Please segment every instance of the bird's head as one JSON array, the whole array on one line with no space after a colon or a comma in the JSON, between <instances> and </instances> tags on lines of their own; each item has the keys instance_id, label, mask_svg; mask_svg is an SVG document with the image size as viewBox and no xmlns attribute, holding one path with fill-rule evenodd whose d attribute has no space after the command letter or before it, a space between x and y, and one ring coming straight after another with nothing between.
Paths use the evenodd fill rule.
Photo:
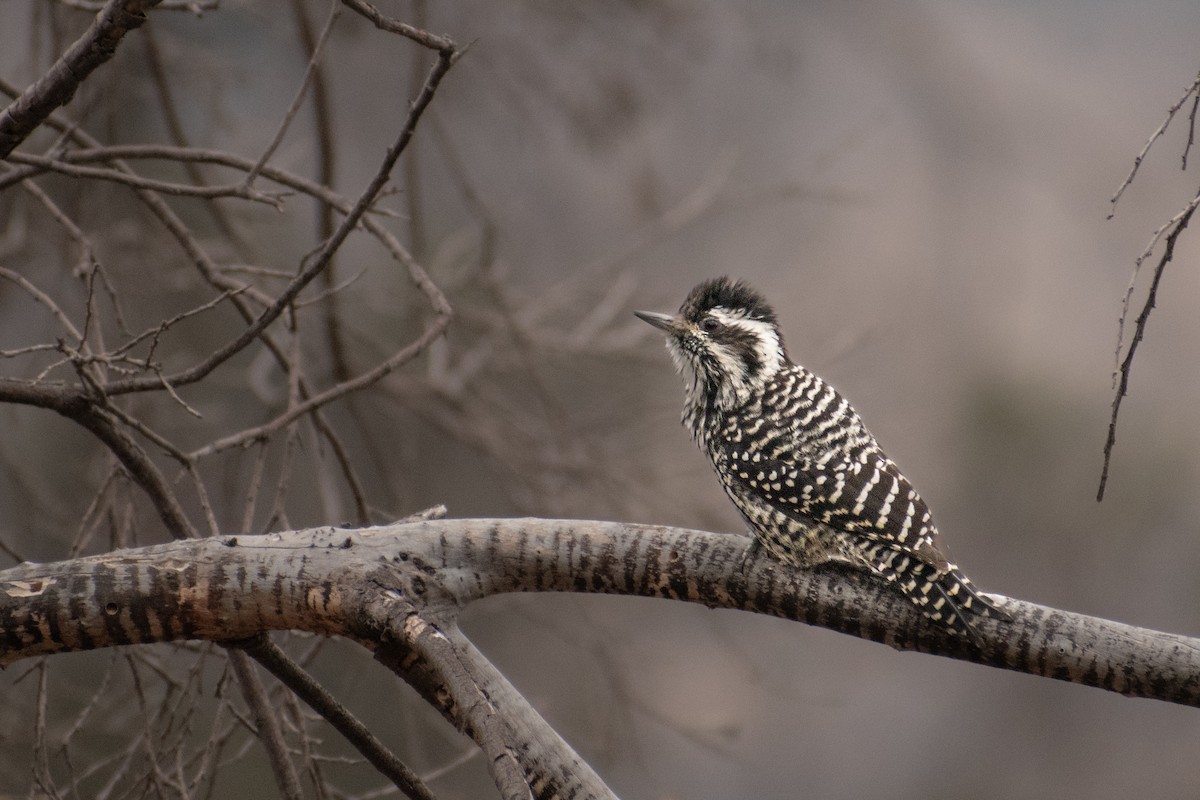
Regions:
<instances>
[{"instance_id":1,"label":"bird's head","mask_svg":"<svg viewBox=\"0 0 1200 800\"><path fill-rule=\"evenodd\" d=\"M789 362L782 336L773 310L759 294L743 282L721 277L702 282L690 292L676 315L638 311L635 316L666 332L668 349L679 372L689 380L688 399L693 405L726 409L735 407L763 388L774 375Z\"/></svg>"}]
</instances>

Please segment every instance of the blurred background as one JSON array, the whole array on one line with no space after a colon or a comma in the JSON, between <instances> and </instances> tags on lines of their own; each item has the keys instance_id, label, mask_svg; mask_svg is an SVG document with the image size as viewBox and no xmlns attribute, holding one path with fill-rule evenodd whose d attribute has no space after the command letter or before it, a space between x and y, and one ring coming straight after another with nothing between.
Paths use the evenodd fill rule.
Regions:
<instances>
[{"instance_id":1,"label":"blurred background","mask_svg":"<svg viewBox=\"0 0 1200 800\"><path fill-rule=\"evenodd\" d=\"M487 2L379 3L384 12L472 45L442 86L395 181L388 222L445 293L457 315L444 342L367 393L328 409L361 473L373 521L382 522L443 502L454 516L532 515L616 519L739 532L742 524L678 420L683 391L658 334L630 312L674 309L697 281L722 273L748 279L775 303L792 356L839 387L929 502L954 557L982 589L1142 626L1200 636L1200 369L1200 231L1182 236L1133 370L1104 503L1095 502L1110 407L1120 302L1149 236L1195 193L1196 176L1179 171L1188 120L1175 120L1108 221L1109 201L1151 133L1197 74L1200 12L1195 3L973 2ZM658 601L570 596L498 596L468 609L465 630L623 798L1189 797L1200 783L1197 711L890 649L801 624ZM299 86L308 57L297 36L296 7L319 32L331 6L226 0L201 16L157 10L64 111L107 143L171 140L143 33L149 32L188 143L258 158ZM105 456L77 427L42 409L0 407L0 537L15 557L43 560L166 538L134 488L103 489ZM332 102L333 187L354 198L375 171L431 61L427 53L344 12L332 31L323 71ZM101 685L114 699L135 686L126 653L56 657L47 670L19 665L4 672L0 791L28 790L36 679L50 681L51 734L71 741L48 756L51 772L116 751L111 737L144 725L113 713L70 728ZM326 644L312 668L447 798L489 796L490 780L470 745L353 646ZM46 181L98 242L136 330L201 300L193 273L121 186ZM339 301L351 367L363 370L413 336L429 313L406 277L364 237L339 254ZM319 240L312 203L297 197L283 212L227 201L234 231L223 230L194 198L171 201L221 262L292 270ZM197 421L169 402L142 411L190 448L277 414L287 381L259 359L245 358L185 395L205 417ZM12 191L0 194L0 262L82 309L73 253L52 222ZM25 87L86 27L89 15L41 0L9 0L0 7L0 77ZM329 453L276 447L267 472L292 471L288 495L253 519L256 532L354 519L345 491L327 481ZM162 648L155 663L189 680L148 682L142 704L196 707L196 732L222 689L219 665L192 671L194 650ZM237 531L252 454L235 451L203 464L218 523ZM54 320L10 285L0 286L0 350L54 338ZM259 797L272 783L254 747L232 748L215 797ZM274 160L299 175L316 175L316 129L306 104ZM169 356L185 366L238 328L232 314L176 334ZM129 518L84 524L95 497L124 492ZM332 761L325 767L357 792L380 783L368 770ZM329 350L314 323L304 345L328 368ZM5 376L35 376L44 364L9 361ZM1132 295L1136 315L1148 284L1146 270Z\"/></svg>"}]
</instances>

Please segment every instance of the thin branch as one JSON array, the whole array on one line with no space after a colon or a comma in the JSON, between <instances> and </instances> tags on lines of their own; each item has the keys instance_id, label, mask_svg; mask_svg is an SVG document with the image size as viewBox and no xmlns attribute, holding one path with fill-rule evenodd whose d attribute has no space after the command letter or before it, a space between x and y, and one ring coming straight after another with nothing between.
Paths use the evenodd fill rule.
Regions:
<instances>
[{"instance_id":1,"label":"thin branch","mask_svg":"<svg viewBox=\"0 0 1200 800\"><path fill-rule=\"evenodd\" d=\"M1137 282L1142 267L1166 232L1179 223L1200 201L1199 193L1185 207L1169 220L1154 231L1148 244L1135 261L1133 271L1128 285L1122 299L1121 313L1118 320L1118 333L1114 356L1114 365L1112 379L1113 389L1117 387L1119 378L1121 354L1124 344L1125 329L1131 307L1132 296L1136 288Z\"/></svg>"},{"instance_id":2,"label":"thin branch","mask_svg":"<svg viewBox=\"0 0 1200 800\"><path fill-rule=\"evenodd\" d=\"M118 406L109 404L105 410L124 425L140 434L158 447L185 467L191 462L188 455L181 450L163 435L158 433L139 419Z\"/></svg>"},{"instance_id":3,"label":"thin branch","mask_svg":"<svg viewBox=\"0 0 1200 800\"><path fill-rule=\"evenodd\" d=\"M322 412L318 410L313 413L311 419L318 432L330 446L354 502L356 523L365 527L371 523L365 491L354 468L353 463L345 446Z\"/></svg>"},{"instance_id":4,"label":"thin branch","mask_svg":"<svg viewBox=\"0 0 1200 800\"><path fill-rule=\"evenodd\" d=\"M85 33L71 45L46 73L0 113L0 160L6 159L20 143L49 117L54 110L70 101L78 87L97 68L113 55L125 34L146 22L145 11L157 5L161 0L110 0L103 7Z\"/></svg>"},{"instance_id":5,"label":"thin branch","mask_svg":"<svg viewBox=\"0 0 1200 800\"><path fill-rule=\"evenodd\" d=\"M264 477L268 453L268 444L265 440L258 443L258 451L255 457L250 479L248 483L243 504L243 515L240 530L248 532L252 531L258 496Z\"/></svg>"},{"instance_id":6,"label":"thin branch","mask_svg":"<svg viewBox=\"0 0 1200 800\"><path fill-rule=\"evenodd\" d=\"M105 357L109 359L123 356L139 344L148 339L152 339L148 354L142 362L143 366L150 367L154 352L160 337L178 323L214 308L226 300L236 296L245 291L246 287L241 287L224 291L212 299L196 307L179 313L132 337Z\"/></svg>"},{"instance_id":7,"label":"thin branch","mask_svg":"<svg viewBox=\"0 0 1200 800\"><path fill-rule=\"evenodd\" d=\"M195 538L197 534L182 507L155 464L125 430L116 424L110 415L83 399L77 399L71 403L57 407L48 403L39 404L52 408L78 423L91 432L114 453L139 487L148 495L168 531L177 539Z\"/></svg>"},{"instance_id":8,"label":"thin branch","mask_svg":"<svg viewBox=\"0 0 1200 800\"><path fill-rule=\"evenodd\" d=\"M368 19L379 29L404 36L417 42L430 49L438 51L440 55L445 56L456 51L458 47L447 37L435 35L398 20L385 16L371 4L363 0L343 0L348 7Z\"/></svg>"},{"instance_id":9,"label":"thin branch","mask_svg":"<svg viewBox=\"0 0 1200 800\"><path fill-rule=\"evenodd\" d=\"M262 636L241 645L244 650L326 720L359 752L403 793L414 800L434 800L434 795L415 773L397 757L355 717L323 687L267 637Z\"/></svg>"},{"instance_id":10,"label":"thin branch","mask_svg":"<svg viewBox=\"0 0 1200 800\"><path fill-rule=\"evenodd\" d=\"M1112 219L1116 212L1116 205L1124 192L1133 181L1145 157L1153 145L1164 133L1176 114L1187 100L1190 97L1200 89L1200 72L1195 79L1176 102L1169 108L1166 117L1159 127L1154 131L1134 161L1133 167L1110 200L1110 211L1107 218ZM1186 169L1186 151L1185 149L1184 165Z\"/></svg>"},{"instance_id":11,"label":"thin branch","mask_svg":"<svg viewBox=\"0 0 1200 800\"><path fill-rule=\"evenodd\" d=\"M1181 170L1187 171L1187 161L1190 150L1194 144L1197 112L1200 107L1200 92L1193 99L1193 103L1189 118L1188 138L1181 159Z\"/></svg>"},{"instance_id":12,"label":"thin branch","mask_svg":"<svg viewBox=\"0 0 1200 800\"><path fill-rule=\"evenodd\" d=\"M77 178L102 180L164 194L212 199L223 198L238 198L266 204L278 210L283 210L283 195L262 192L243 184L220 185L214 186L172 182L142 177L119 169L108 169L73 165L60 159L23 153L11 153L9 161ZM7 176L0 184L0 189L7 183L13 182L13 176Z\"/></svg>"},{"instance_id":13,"label":"thin branch","mask_svg":"<svg viewBox=\"0 0 1200 800\"><path fill-rule=\"evenodd\" d=\"M309 87L317 72L324 47L341 12L341 7L336 0L333 0L325 26L312 48L306 69L293 100L277 128L275 135L261 155L258 161L245 178L245 187L251 186L263 167L270 159L282 141L301 105Z\"/></svg>"},{"instance_id":14,"label":"thin branch","mask_svg":"<svg viewBox=\"0 0 1200 800\"><path fill-rule=\"evenodd\" d=\"M22 188L35 197L68 234L69 238L77 243L80 249L80 256L75 271L77 275L93 274L100 269L96 258L94 245L78 225L32 180L22 181ZM89 299L88 310L90 315L91 311L90 294L91 290L89 286ZM88 331L88 326L84 324L84 339Z\"/></svg>"},{"instance_id":15,"label":"thin branch","mask_svg":"<svg viewBox=\"0 0 1200 800\"><path fill-rule=\"evenodd\" d=\"M418 122L434 96L440 83L458 58L460 51L452 48L441 52L417 99L413 101L409 115L396 141L390 148L372 180L331 237L327 240L309 263L257 318L232 341L219 348L200 363L169 377L170 384L178 386L199 381L243 349L277 319L307 285L327 267L334 254L352 231L360 222L388 180L396 162L413 136ZM151 384L142 379L132 379L107 386L107 391L112 394L157 388L157 382Z\"/></svg>"},{"instance_id":16,"label":"thin branch","mask_svg":"<svg viewBox=\"0 0 1200 800\"><path fill-rule=\"evenodd\" d=\"M13 358L34 353L47 352L57 352L59 348L56 344L45 343L4 350L0 348L0 358Z\"/></svg>"},{"instance_id":17,"label":"thin branch","mask_svg":"<svg viewBox=\"0 0 1200 800\"><path fill-rule=\"evenodd\" d=\"M121 472L120 468L114 463L108 470L106 476L94 494L88 507L81 516L79 525L69 550L69 557L77 557L87 545L104 515L103 510L109 505L107 501L110 489L115 483Z\"/></svg>"},{"instance_id":18,"label":"thin branch","mask_svg":"<svg viewBox=\"0 0 1200 800\"><path fill-rule=\"evenodd\" d=\"M317 182L331 188L336 180L336 152L334 128L334 116L328 81L324 69L314 68L312 79L314 141ZM331 372L335 383L349 379L353 373L345 340L341 304L336 294L329 292L337 282L337 263L335 258L321 277L329 299L322 305L322 312L326 343L331 357ZM320 49L320 40L315 36L308 16L306 0L292 0L291 7L301 42L312 61ZM319 242L331 236L335 228L335 205L319 199L316 204L316 229Z\"/></svg>"},{"instance_id":19,"label":"thin branch","mask_svg":"<svg viewBox=\"0 0 1200 800\"><path fill-rule=\"evenodd\" d=\"M292 475L293 455L297 449L300 432L298 426L288 425L285 430L283 450L272 509L271 519L283 527L290 527L287 511L286 498ZM301 364L300 353L301 338L295 314L293 310L287 315L291 334L287 374L288 384L287 409L295 408L300 401Z\"/></svg>"},{"instance_id":20,"label":"thin branch","mask_svg":"<svg viewBox=\"0 0 1200 800\"><path fill-rule=\"evenodd\" d=\"M37 664L38 680L33 742L34 758L31 766L35 783L40 789L48 793L53 785L50 773L48 751L46 736L48 693L48 662L43 659Z\"/></svg>"},{"instance_id":21,"label":"thin branch","mask_svg":"<svg viewBox=\"0 0 1200 800\"><path fill-rule=\"evenodd\" d=\"M1156 303L1158 289L1167 264L1172 260L1177 239L1189 223L1200 202L1199 193L1178 216L1172 220L1173 228L1166 237L1164 251L1157 264L1144 305L1136 320L1134 332L1118 372L1119 380L1114 397L1104 450L1104 457L1097 497L1098 502L1103 499L1109 472L1112 451L1115 444L1117 420L1122 400L1127 394L1134 355L1144 335L1150 314ZM1160 234L1156 232L1155 241Z\"/></svg>"},{"instance_id":22,"label":"thin branch","mask_svg":"<svg viewBox=\"0 0 1200 800\"><path fill-rule=\"evenodd\" d=\"M156 30L152 26L144 29L142 39L148 65L148 71L158 97L158 103L171 141L177 146L187 146L188 139L167 74L166 60L158 47ZM222 236L231 243L240 241L239 235L222 205L215 203L205 203L204 208L213 219ZM195 185L200 186L208 183L198 165L190 162L184 162L182 167L189 180Z\"/></svg>"},{"instance_id":23,"label":"thin branch","mask_svg":"<svg viewBox=\"0 0 1200 800\"><path fill-rule=\"evenodd\" d=\"M228 657L246 701L253 715L259 738L267 753L281 795L288 800L303 800L299 779L288 754L287 746L274 711L246 653L236 648L228 648Z\"/></svg>"},{"instance_id":24,"label":"thin branch","mask_svg":"<svg viewBox=\"0 0 1200 800\"><path fill-rule=\"evenodd\" d=\"M435 339L443 333L451 318L449 313L439 313L418 338L372 369L350 380L334 386L291 407L274 419L266 423L211 442L189 454L190 458L200 458L265 437L289 425L301 417L337 399L372 385L418 355Z\"/></svg>"},{"instance_id":25,"label":"thin branch","mask_svg":"<svg viewBox=\"0 0 1200 800\"><path fill-rule=\"evenodd\" d=\"M403 165L404 183L404 198L407 212L408 248L419 258L426 258L428 251L426 241L426 225L424 217L424 192L422 186L422 166L419 153L414 147L405 156ZM419 87L420 76L427 68L428 53L420 48L412 48L410 55L409 80L408 93L415 93ZM426 7L425 0L414 0L410 12L418 28L424 29L426 21Z\"/></svg>"},{"instance_id":26,"label":"thin branch","mask_svg":"<svg viewBox=\"0 0 1200 800\"><path fill-rule=\"evenodd\" d=\"M208 527L209 536L220 536L220 529L206 489L198 469L194 461L188 461L184 467L192 479L197 498L205 517Z\"/></svg>"},{"instance_id":27,"label":"thin branch","mask_svg":"<svg viewBox=\"0 0 1200 800\"><path fill-rule=\"evenodd\" d=\"M23 276L4 267L0 267L0 277L15 284L24 290L40 304L46 307L63 328L78 342L83 342L83 335L74 325L68 317L52 298Z\"/></svg>"},{"instance_id":28,"label":"thin branch","mask_svg":"<svg viewBox=\"0 0 1200 800\"><path fill-rule=\"evenodd\" d=\"M324 287L319 293L305 299L296 301L293 305L294 309L300 309L316 305L321 305L327 309L332 305L336 305L334 301L340 293L356 283L368 272L365 266L351 276L340 283L333 283L327 280ZM334 375L345 374L343 380L349 377L349 373L342 369L336 367L333 371ZM333 274L327 270L324 274L327 278ZM340 331L340 327L336 328Z\"/></svg>"}]
</instances>

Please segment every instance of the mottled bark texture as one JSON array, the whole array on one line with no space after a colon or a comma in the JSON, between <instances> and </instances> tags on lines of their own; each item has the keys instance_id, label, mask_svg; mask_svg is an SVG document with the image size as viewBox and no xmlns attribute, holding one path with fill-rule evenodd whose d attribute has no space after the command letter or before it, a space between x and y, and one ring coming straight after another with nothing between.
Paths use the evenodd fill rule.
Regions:
<instances>
[{"instance_id":1,"label":"mottled bark texture","mask_svg":"<svg viewBox=\"0 0 1200 800\"><path fill-rule=\"evenodd\" d=\"M893 588L858 572L834 568L797 572L761 556L744 571L740 570L745 537L652 526L590 521L506 519L502 520L433 520L362 529L322 528L261 536L232 536L176 542L50 564L25 564L0 572L0 666L31 656L117 645L195 639L235 642L272 630L299 630L344 636L360 642L480 744L505 797L521 797L529 784L538 797L572 796L607 797L602 783L457 629L458 611L472 600L506 591L563 591L637 595L702 603L710 607L746 610L806 622L890 645L1107 689L1129 695L1200 706L1200 641L1004 598L1014 621L979 620L982 649L929 623Z\"/></svg>"},{"instance_id":2,"label":"mottled bark texture","mask_svg":"<svg viewBox=\"0 0 1200 800\"><path fill-rule=\"evenodd\" d=\"M459 608L476 599L501 592L566 591L663 597L773 615L818 625L890 645L1171 702L1200 705L1200 641L1004 598L1014 621L981 620L982 650L929 625L897 592L861 573L833 568L797 573L762 556L743 573L738 569L746 538L662 527L607 522L531 519L425 521L363 529L322 528L261 536L231 536L158 545L51 564L25 564L0 572L0 666L34 655L115 645L188 639L238 640L269 630L292 629L353 637L375 648L391 624L383 609L396 607L444 625L453 621Z\"/></svg>"}]
</instances>

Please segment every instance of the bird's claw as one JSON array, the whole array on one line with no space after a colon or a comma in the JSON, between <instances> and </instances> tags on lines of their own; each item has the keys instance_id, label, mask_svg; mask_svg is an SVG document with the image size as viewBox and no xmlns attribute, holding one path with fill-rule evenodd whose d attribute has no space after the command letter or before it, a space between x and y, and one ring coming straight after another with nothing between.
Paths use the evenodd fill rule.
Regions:
<instances>
[{"instance_id":1,"label":"bird's claw","mask_svg":"<svg viewBox=\"0 0 1200 800\"><path fill-rule=\"evenodd\" d=\"M747 572L753 561L757 559L758 555L762 548L762 546L757 536L752 536L751 543L744 551L741 557L739 568L739 572L744 576Z\"/></svg>"}]
</instances>

